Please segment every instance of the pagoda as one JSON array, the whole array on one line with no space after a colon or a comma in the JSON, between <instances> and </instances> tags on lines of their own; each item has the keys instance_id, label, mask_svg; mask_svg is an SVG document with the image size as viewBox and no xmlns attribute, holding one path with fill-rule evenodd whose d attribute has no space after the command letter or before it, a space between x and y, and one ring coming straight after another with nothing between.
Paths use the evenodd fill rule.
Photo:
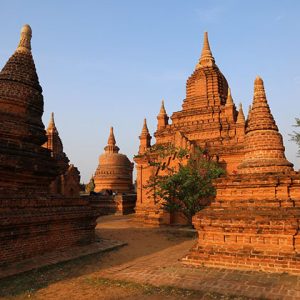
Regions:
<instances>
[{"instance_id":1,"label":"pagoda","mask_svg":"<svg viewBox=\"0 0 300 300\"><path fill-rule=\"evenodd\" d=\"M47 142L46 132L42 122L43 106L44 105L42 92L31 51L31 44L32 30L28 24L22 27L20 41L16 50L0 72L0 241L0 267L7 264L43 254L47 252L74 246L86 245L95 241L95 230L97 211L93 210L88 201L78 198L67 198L60 195L50 196L50 185L65 167L68 159L62 152L61 143L49 140L49 146L52 142L56 145L52 150L42 146ZM58 161L56 153L61 155Z\"/></svg>"},{"instance_id":2,"label":"pagoda","mask_svg":"<svg viewBox=\"0 0 300 300\"><path fill-rule=\"evenodd\" d=\"M226 170L228 174L236 172L238 166L242 160L244 152L245 127L246 123L242 107L237 110L227 81L225 77L216 64L210 48L207 31L205 31L202 52L194 71L187 81L186 86L186 97L183 101L182 110L173 113L170 118L167 113L165 107L165 103L163 100L157 119L158 123L156 132L154 134L156 141L154 145L150 145L151 137L145 122L140 137L140 142L139 153L135 157L137 173L137 201L136 208L137 218L152 225L169 224L174 218L161 210L145 188L150 177L157 172L157 168L148 163L155 154L154 149L160 146L170 145L180 148L194 149L195 147L199 147L209 153L210 157L219 162ZM176 158L170 157L165 163L177 165Z\"/></svg>"},{"instance_id":3,"label":"pagoda","mask_svg":"<svg viewBox=\"0 0 300 300\"><path fill-rule=\"evenodd\" d=\"M104 148L105 152L99 156L99 163L96 171L94 176L95 192L99 192L108 190L113 192L122 193L133 193L132 175L133 167L133 163L128 159L126 155L119 153L119 148L116 144L115 136L114 135L113 128L111 126L107 144Z\"/></svg>"}]
</instances>

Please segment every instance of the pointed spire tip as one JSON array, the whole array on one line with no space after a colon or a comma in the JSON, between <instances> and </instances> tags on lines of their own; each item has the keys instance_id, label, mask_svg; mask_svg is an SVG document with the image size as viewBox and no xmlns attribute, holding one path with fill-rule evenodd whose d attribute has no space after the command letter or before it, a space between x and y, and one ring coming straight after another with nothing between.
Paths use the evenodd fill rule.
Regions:
<instances>
[{"instance_id":1,"label":"pointed spire tip","mask_svg":"<svg viewBox=\"0 0 300 300\"><path fill-rule=\"evenodd\" d=\"M32 31L31 27L27 24L26 24L22 27L21 32L19 44L16 51L26 53L30 53L31 51L31 45Z\"/></svg>"},{"instance_id":2,"label":"pointed spire tip","mask_svg":"<svg viewBox=\"0 0 300 300\"><path fill-rule=\"evenodd\" d=\"M208 31L204 32L203 46L201 56L197 65L196 68L198 68L202 66L213 66L215 62L214 58L211 51L208 38Z\"/></svg>"}]
</instances>

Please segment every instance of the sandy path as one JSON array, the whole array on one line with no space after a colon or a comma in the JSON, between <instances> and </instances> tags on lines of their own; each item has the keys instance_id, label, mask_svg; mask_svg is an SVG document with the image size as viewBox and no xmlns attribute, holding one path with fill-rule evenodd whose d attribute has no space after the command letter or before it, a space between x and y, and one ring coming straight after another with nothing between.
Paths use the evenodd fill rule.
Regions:
<instances>
[{"instance_id":1,"label":"sandy path","mask_svg":"<svg viewBox=\"0 0 300 300\"><path fill-rule=\"evenodd\" d=\"M127 245L117 250L92 256L79 262L71 262L61 267L51 268L46 273L42 271L37 280L44 280L44 284L41 284L41 288L36 291L26 291L17 296L0 298L1 299L68 299L127 299L181 299L176 296L171 296L166 298L166 295L146 295L139 289L114 286L107 286L99 285L92 281L96 278L101 278L106 271L116 267L121 267L129 263L139 264L144 264L154 256L156 256L172 247L184 243L188 243L184 246L187 251L194 241L190 233L177 233L173 230L145 228L139 224L132 221L132 216L108 216L99 219L97 227L97 234L100 238L124 241ZM175 260L182 256L181 252Z\"/></svg>"}]
</instances>

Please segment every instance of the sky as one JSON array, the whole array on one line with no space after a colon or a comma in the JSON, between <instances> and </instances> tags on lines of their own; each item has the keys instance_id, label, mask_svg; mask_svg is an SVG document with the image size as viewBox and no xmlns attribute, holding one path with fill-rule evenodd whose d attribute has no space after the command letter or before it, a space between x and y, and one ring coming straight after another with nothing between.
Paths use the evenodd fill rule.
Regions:
<instances>
[{"instance_id":1,"label":"sky","mask_svg":"<svg viewBox=\"0 0 300 300\"><path fill-rule=\"evenodd\" d=\"M139 137L145 116L151 135L156 130L158 114L162 98L169 115L181 109L182 102L185 97L186 80L193 72L201 52L204 31L208 31L210 44L216 63L228 81L235 104L242 103L246 115L253 98L253 83L257 74L263 78L269 104L280 131L283 135L287 158L299 169L300 165L296 146L288 135L294 131L295 118L300 116L300 0L254 0L248 1L232 0L212 1L192 0L97 0L93 1L59 0L44 1L36 0L0 0L0 67L2 68L17 47L21 27L27 22L33 29L32 50L44 97L44 109L43 122L47 128L51 112L55 112L55 121L66 152L71 162L80 170L83 182L87 182L97 168L98 158L107 142L110 126L114 127L115 137L121 153L126 154L131 161L138 151Z\"/></svg>"}]
</instances>

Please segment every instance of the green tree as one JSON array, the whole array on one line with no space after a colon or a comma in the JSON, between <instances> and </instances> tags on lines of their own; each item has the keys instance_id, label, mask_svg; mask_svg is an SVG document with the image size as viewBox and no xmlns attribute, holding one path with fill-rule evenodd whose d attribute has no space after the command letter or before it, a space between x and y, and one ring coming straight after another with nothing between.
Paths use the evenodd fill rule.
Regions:
<instances>
[{"instance_id":1,"label":"green tree","mask_svg":"<svg viewBox=\"0 0 300 300\"><path fill-rule=\"evenodd\" d=\"M299 148L298 152L298 156L300 156L300 133L296 131L293 131L293 134L290 134L292 142L293 141L295 141ZM300 119L298 118L294 119L296 120L296 125L295 123L294 127L300 127Z\"/></svg>"},{"instance_id":2,"label":"green tree","mask_svg":"<svg viewBox=\"0 0 300 300\"><path fill-rule=\"evenodd\" d=\"M182 149L168 149L164 152L167 156L174 151L179 163L177 167L169 167L158 161L152 161L150 164L159 168L155 175L151 176L146 187L151 197L154 197L155 201L160 204L163 209L171 213L174 212L182 212L191 225L193 215L203 208L204 204L208 202L215 194L215 189L211 181L225 172L215 161L211 160L205 152L198 148L196 149L194 154L188 155L186 150ZM160 155L158 156L162 157L165 155Z\"/></svg>"}]
</instances>

